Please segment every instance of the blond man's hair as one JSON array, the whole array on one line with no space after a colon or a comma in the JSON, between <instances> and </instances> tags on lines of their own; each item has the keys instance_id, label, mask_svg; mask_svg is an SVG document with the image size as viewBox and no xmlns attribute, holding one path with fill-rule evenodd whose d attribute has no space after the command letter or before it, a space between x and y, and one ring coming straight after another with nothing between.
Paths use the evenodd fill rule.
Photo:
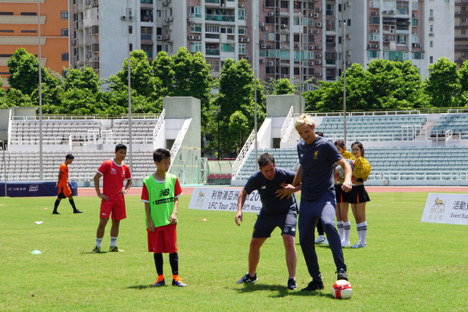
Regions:
<instances>
[{"instance_id":1,"label":"blond man's hair","mask_svg":"<svg viewBox=\"0 0 468 312\"><path fill-rule=\"evenodd\" d=\"M295 127L298 128L296 127L306 124L304 125L308 125L312 127L315 124L311 116L306 114L302 114L298 116L295 122Z\"/></svg>"}]
</instances>

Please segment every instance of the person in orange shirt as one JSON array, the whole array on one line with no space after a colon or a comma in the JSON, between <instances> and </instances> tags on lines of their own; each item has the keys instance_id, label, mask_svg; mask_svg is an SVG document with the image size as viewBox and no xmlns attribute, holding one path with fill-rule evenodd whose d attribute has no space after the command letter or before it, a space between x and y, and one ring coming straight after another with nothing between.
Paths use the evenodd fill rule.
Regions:
<instances>
[{"instance_id":1,"label":"person in orange shirt","mask_svg":"<svg viewBox=\"0 0 468 312\"><path fill-rule=\"evenodd\" d=\"M55 184L58 189L58 196L55 202L54 207L53 214L60 214L57 210L61 200L68 197L74 213L82 213L82 211L78 210L76 207L73 199L71 190L68 183L68 175L69 171L68 167L73 161L75 157L71 154L67 154L65 162L61 164L59 171L58 178L58 182Z\"/></svg>"}]
</instances>

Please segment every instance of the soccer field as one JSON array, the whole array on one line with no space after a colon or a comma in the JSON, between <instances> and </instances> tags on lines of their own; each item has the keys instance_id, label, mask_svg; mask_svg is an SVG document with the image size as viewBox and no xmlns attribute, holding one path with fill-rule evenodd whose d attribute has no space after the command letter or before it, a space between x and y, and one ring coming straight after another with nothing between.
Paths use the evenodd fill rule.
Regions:
<instances>
[{"instance_id":1,"label":"soccer field","mask_svg":"<svg viewBox=\"0 0 468 312\"><path fill-rule=\"evenodd\" d=\"M284 310L323 311L466 311L468 307L468 286L464 281L468 271L467 227L459 225L420 223L427 193L370 193L371 201L366 208L368 225L367 248L356 249L344 248L349 280L353 286L353 297L349 300L333 299L331 288L336 278L332 255L327 246L316 246L325 287L317 292L288 291L286 287L287 275L283 245L278 228L263 247L258 273L259 281L253 285L239 285L235 283L247 270L247 258L251 233L257 215L245 212L243 224L239 228L234 222L235 212L204 211L187 209L190 196L182 195L179 207L178 243L180 275L189 286L181 288L169 286L158 288L149 287L156 279L153 256L147 252L144 207L137 196L127 196L127 219L122 221L117 245L125 252L92 254L98 222L99 201L97 197L75 197L77 208L83 210L83 214L74 215L67 200L63 200L59 208L60 215L51 215L55 198L0 198L0 311L34 310L87 311L141 311L145 310L192 311L279 311ZM298 256L297 279L299 289L305 287L310 280L298 241ZM168 256L164 254L166 282L171 275ZM109 224L103 242L104 251L110 246ZM351 244L357 242L355 223L352 218ZM34 250L40 250L42 254L30 254Z\"/></svg>"}]
</instances>

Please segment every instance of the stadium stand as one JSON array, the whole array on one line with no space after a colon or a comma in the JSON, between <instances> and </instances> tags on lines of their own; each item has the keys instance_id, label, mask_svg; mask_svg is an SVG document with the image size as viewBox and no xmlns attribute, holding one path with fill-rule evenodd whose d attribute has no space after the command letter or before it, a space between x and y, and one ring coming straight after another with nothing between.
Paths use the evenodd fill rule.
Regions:
<instances>
[{"instance_id":1,"label":"stadium stand","mask_svg":"<svg viewBox=\"0 0 468 312\"><path fill-rule=\"evenodd\" d=\"M445 114L441 114L441 115L437 122L432 129L431 133L431 137L445 137L447 131L451 131L454 134L458 134L464 138L468 138L468 114L464 113L449 113Z\"/></svg>"}]
</instances>

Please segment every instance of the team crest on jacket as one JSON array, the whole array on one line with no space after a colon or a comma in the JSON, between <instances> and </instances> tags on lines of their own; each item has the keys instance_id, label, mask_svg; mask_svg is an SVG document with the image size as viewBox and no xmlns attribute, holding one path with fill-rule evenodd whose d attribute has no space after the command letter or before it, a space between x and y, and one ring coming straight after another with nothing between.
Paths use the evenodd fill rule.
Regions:
<instances>
[{"instance_id":1,"label":"team crest on jacket","mask_svg":"<svg viewBox=\"0 0 468 312\"><path fill-rule=\"evenodd\" d=\"M314 155L313 159L316 160L317 160L318 152L319 151L315 151L314 154Z\"/></svg>"}]
</instances>

